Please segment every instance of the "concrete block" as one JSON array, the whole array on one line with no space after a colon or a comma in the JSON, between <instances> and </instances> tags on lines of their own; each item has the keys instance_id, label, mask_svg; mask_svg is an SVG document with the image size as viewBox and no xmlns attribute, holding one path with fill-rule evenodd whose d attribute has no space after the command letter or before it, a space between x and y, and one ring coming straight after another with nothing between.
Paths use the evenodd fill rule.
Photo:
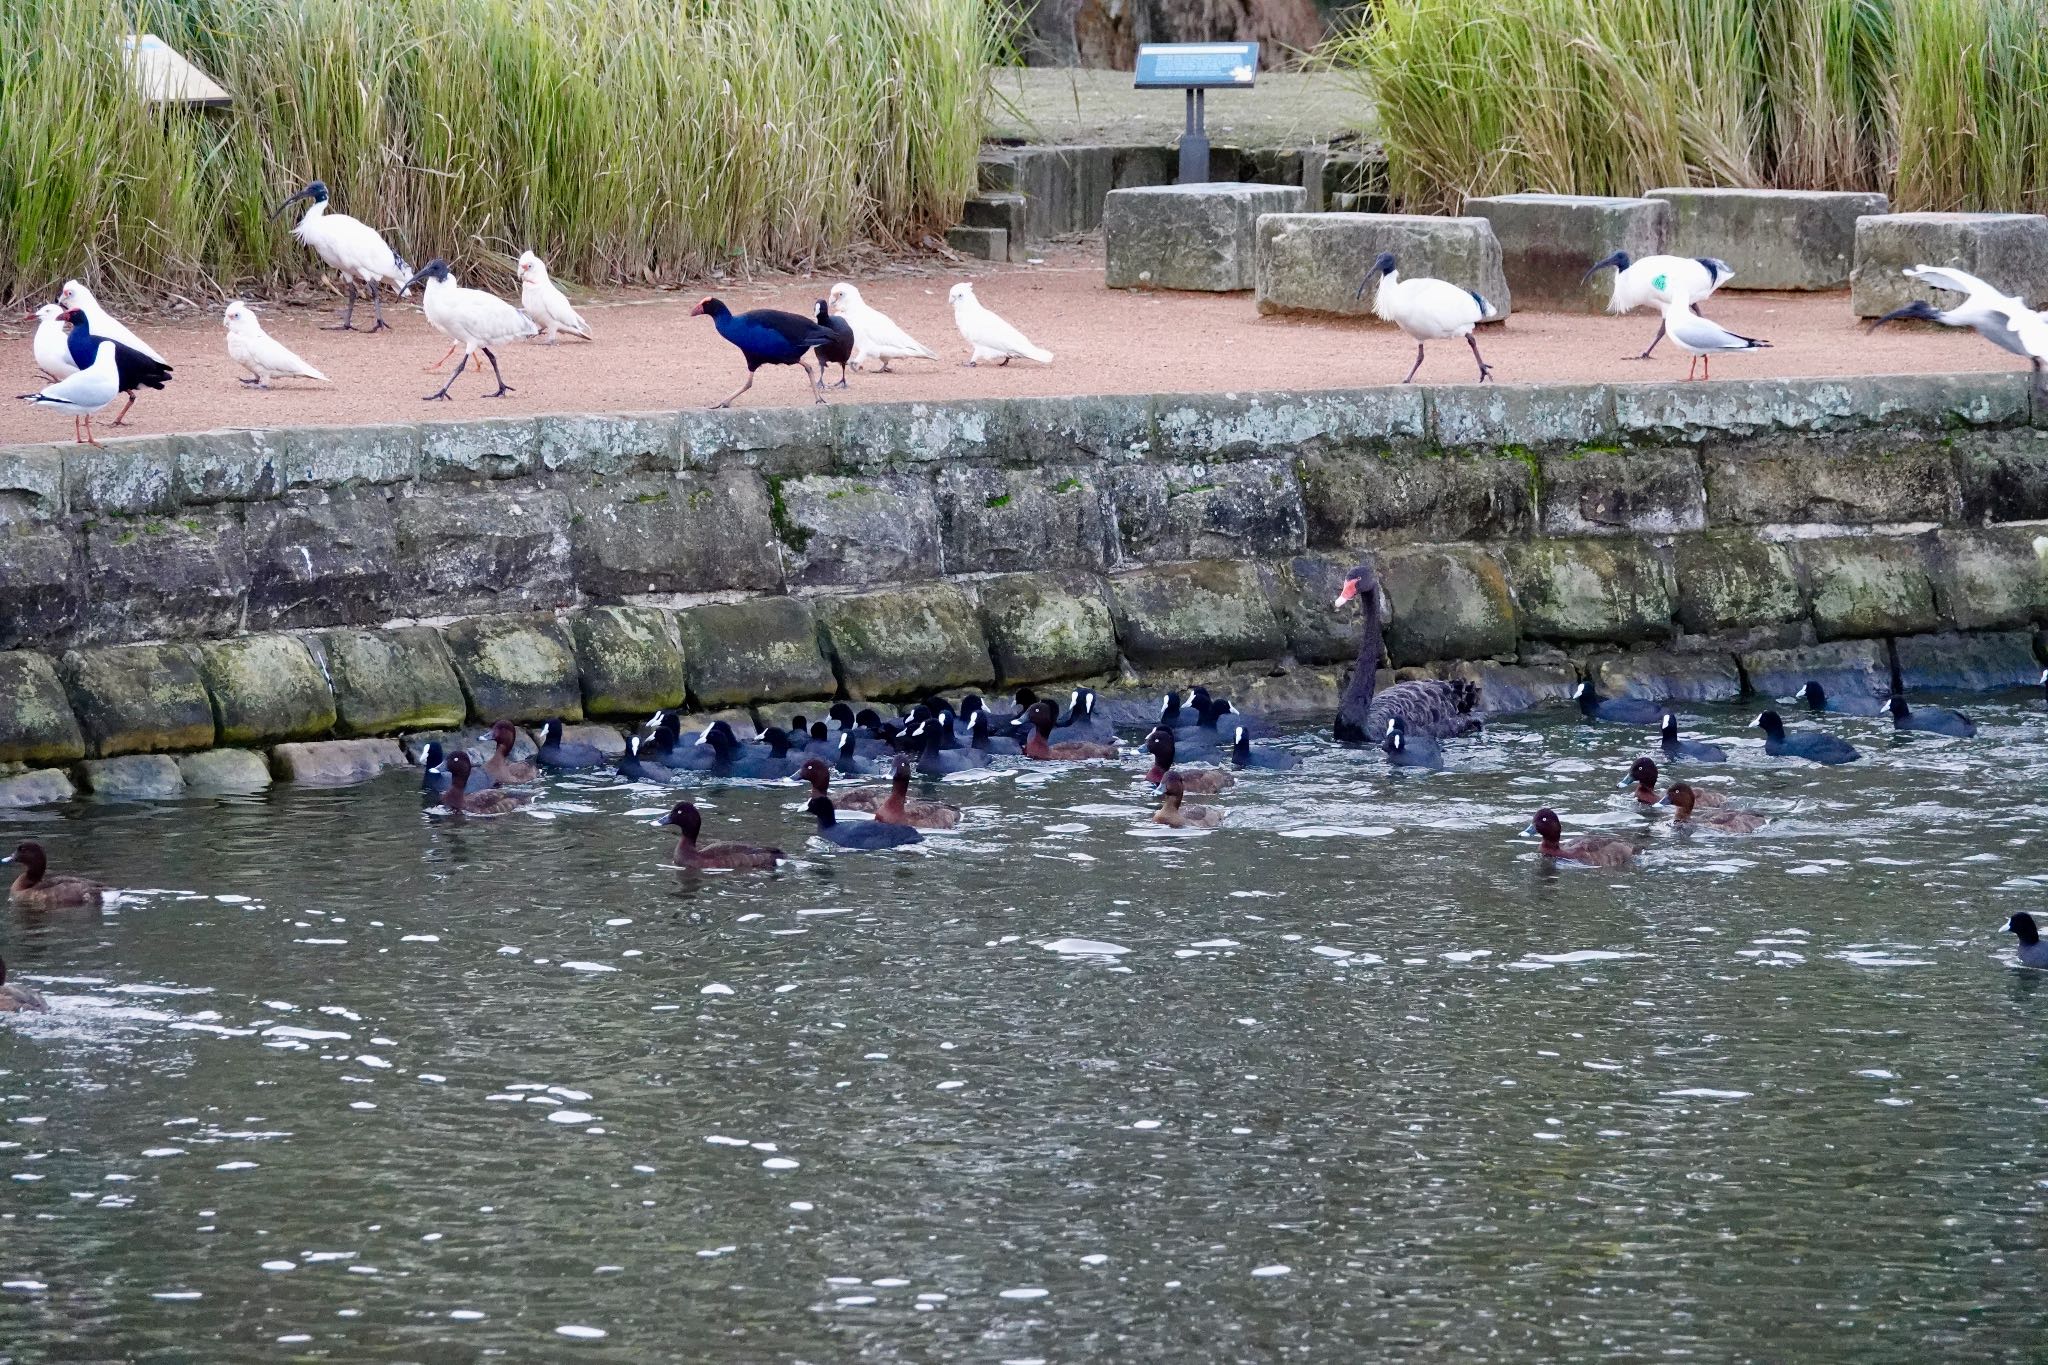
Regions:
<instances>
[{"instance_id":1,"label":"concrete block","mask_svg":"<svg viewBox=\"0 0 2048 1365\"><path fill-rule=\"evenodd\" d=\"M73 800L77 793L68 775L63 769L30 769L21 773L0 777L0 809L17 809L48 804L57 804Z\"/></svg>"},{"instance_id":2,"label":"concrete block","mask_svg":"<svg viewBox=\"0 0 2048 1365\"><path fill-rule=\"evenodd\" d=\"M974 600L963 588L952 584L933 584L844 597L818 598L813 604L822 637L829 643L840 681L854 698L911 697L936 689L991 683L994 670Z\"/></svg>"},{"instance_id":3,"label":"concrete block","mask_svg":"<svg viewBox=\"0 0 2048 1365\"><path fill-rule=\"evenodd\" d=\"M817 622L809 604L787 597L766 597L735 603L697 607L677 613L676 620L682 638L689 696L695 706L712 708L764 701L832 695L837 689L834 675L819 647Z\"/></svg>"},{"instance_id":4,"label":"concrete block","mask_svg":"<svg viewBox=\"0 0 2048 1365\"><path fill-rule=\"evenodd\" d=\"M1800 542L1798 551L1810 592L1815 629L1822 640L1896 635L1932 631L1939 626L1932 575L1932 542L1930 537L1871 536Z\"/></svg>"},{"instance_id":5,"label":"concrete block","mask_svg":"<svg viewBox=\"0 0 2048 1365\"><path fill-rule=\"evenodd\" d=\"M582 718L580 668L566 628L550 615L473 617L451 623L442 630L473 717L484 722Z\"/></svg>"},{"instance_id":6,"label":"concrete block","mask_svg":"<svg viewBox=\"0 0 2048 1365\"><path fill-rule=\"evenodd\" d=\"M682 706L686 696L685 663L680 634L670 613L652 608L598 607L572 613L568 618L579 664L584 708L588 715L646 715L658 709Z\"/></svg>"},{"instance_id":7,"label":"concrete block","mask_svg":"<svg viewBox=\"0 0 2048 1365\"><path fill-rule=\"evenodd\" d=\"M981 624L994 662L997 683L1004 687L1109 673L1116 668L1117 644L1113 619L1099 581L1081 574L1017 573L989 579L976 585Z\"/></svg>"},{"instance_id":8,"label":"concrete block","mask_svg":"<svg viewBox=\"0 0 2048 1365\"><path fill-rule=\"evenodd\" d=\"M1504 273L1515 300L1522 308L1575 313L1604 313L1612 290L1611 278L1585 281L1585 273L1593 263L1621 251L1635 258L1664 252L1670 237L1671 208L1667 202L1659 199L1525 193L1465 199L1463 214L1488 219L1501 246Z\"/></svg>"},{"instance_id":9,"label":"concrete block","mask_svg":"<svg viewBox=\"0 0 2048 1365\"><path fill-rule=\"evenodd\" d=\"M48 656L32 651L0 651L0 763L54 763L78 759L85 755L84 738L56 670Z\"/></svg>"},{"instance_id":10,"label":"concrete block","mask_svg":"<svg viewBox=\"0 0 2048 1365\"><path fill-rule=\"evenodd\" d=\"M1109 581L1113 611L1123 652L1140 668L1169 667L1182 670L1242 659L1260 659L1278 656L1286 640L1258 566L1240 561L1210 561L1149 567L1113 576Z\"/></svg>"},{"instance_id":11,"label":"concrete block","mask_svg":"<svg viewBox=\"0 0 2048 1365\"><path fill-rule=\"evenodd\" d=\"M1008 262L1010 258L1010 235L1007 229L1000 227L981 227L962 224L947 229L945 236L946 244L965 258L996 262Z\"/></svg>"},{"instance_id":12,"label":"concrete block","mask_svg":"<svg viewBox=\"0 0 2048 1365\"><path fill-rule=\"evenodd\" d=\"M60 659L59 670L91 756L110 757L139 752L160 752L211 747L215 739L215 717L193 651L182 645L144 644L70 651Z\"/></svg>"},{"instance_id":13,"label":"concrete block","mask_svg":"<svg viewBox=\"0 0 2048 1365\"><path fill-rule=\"evenodd\" d=\"M1934 288L1902 275L1908 266L1927 265L1954 267L1985 280L2004 293L2017 295L2037 306L2048 296L2048 216L2018 213L1950 213L1934 212L1887 214L1880 209L1856 222L1854 237L1854 270L1851 280L1851 304L1858 317L1877 317L1922 298L1941 308L1953 307L1964 296Z\"/></svg>"},{"instance_id":14,"label":"concrete block","mask_svg":"<svg viewBox=\"0 0 2048 1365\"><path fill-rule=\"evenodd\" d=\"M1887 197L1874 193L1755 189L1673 188L1650 189L1645 196L1671 204L1670 247L1688 256L1721 258L1736 272L1724 290L1827 290L1840 288L1850 281L1859 217L1888 212Z\"/></svg>"},{"instance_id":15,"label":"concrete block","mask_svg":"<svg viewBox=\"0 0 2048 1365\"><path fill-rule=\"evenodd\" d=\"M177 756L176 765L185 787L190 792L214 794L251 794L266 790L272 785L272 776L266 754L245 749L222 748Z\"/></svg>"},{"instance_id":16,"label":"concrete block","mask_svg":"<svg viewBox=\"0 0 2048 1365\"><path fill-rule=\"evenodd\" d=\"M170 756L161 754L134 754L115 758L87 760L80 765L85 788L95 797L102 800L147 801L176 799L184 794L185 784L178 762Z\"/></svg>"},{"instance_id":17,"label":"concrete block","mask_svg":"<svg viewBox=\"0 0 2048 1365\"><path fill-rule=\"evenodd\" d=\"M953 573L1102 569L1108 562L1108 523L1094 465L1006 469L955 465L940 470L935 488L945 566Z\"/></svg>"},{"instance_id":18,"label":"concrete block","mask_svg":"<svg viewBox=\"0 0 2048 1365\"><path fill-rule=\"evenodd\" d=\"M427 626L381 630L332 630L309 637L312 647L323 656L335 696L337 731L347 737L459 726L467 715L467 703L449 651L439 632Z\"/></svg>"},{"instance_id":19,"label":"concrete block","mask_svg":"<svg viewBox=\"0 0 2048 1365\"><path fill-rule=\"evenodd\" d=\"M1745 652L1739 658L1751 695L1790 702L1807 680L1818 682L1827 693L1870 698L1889 693L1892 679L1891 657L1884 641L1863 639Z\"/></svg>"},{"instance_id":20,"label":"concrete block","mask_svg":"<svg viewBox=\"0 0 2048 1365\"><path fill-rule=\"evenodd\" d=\"M272 765L279 779L310 786L342 786L370 780L388 769L407 766L407 759L398 742L391 739L349 739L279 744L271 750Z\"/></svg>"},{"instance_id":21,"label":"concrete block","mask_svg":"<svg viewBox=\"0 0 2048 1365\"><path fill-rule=\"evenodd\" d=\"M846 477L819 475L782 479L776 492L775 519L788 549L783 558L789 582L796 586L857 586L937 577L942 568L938 509L930 482L923 477L895 472Z\"/></svg>"},{"instance_id":22,"label":"concrete block","mask_svg":"<svg viewBox=\"0 0 2048 1365\"><path fill-rule=\"evenodd\" d=\"M1212 182L1114 190L1108 194L1103 211L1107 286L1114 288L1150 288L1229 293L1254 287L1254 228L1261 214L1300 214L1306 207L1305 191L1296 186Z\"/></svg>"},{"instance_id":23,"label":"concrete block","mask_svg":"<svg viewBox=\"0 0 2048 1365\"><path fill-rule=\"evenodd\" d=\"M1906 691L1991 691L2018 688L2038 689L2041 667L2034 652L2031 632L2021 631L1903 636L1894 641L1901 685Z\"/></svg>"},{"instance_id":24,"label":"concrete block","mask_svg":"<svg viewBox=\"0 0 2048 1365\"><path fill-rule=\"evenodd\" d=\"M1674 575L1666 556L1650 545L1634 539L1541 540L1508 545L1505 552L1523 635L1536 639L1558 641L1634 641L1668 637L1676 607Z\"/></svg>"},{"instance_id":25,"label":"concrete block","mask_svg":"<svg viewBox=\"0 0 2048 1365\"><path fill-rule=\"evenodd\" d=\"M332 731L336 720L335 701L326 677L305 643L295 635L261 634L196 644L200 670L213 704L219 744L236 745L261 741L312 738Z\"/></svg>"},{"instance_id":26,"label":"concrete block","mask_svg":"<svg viewBox=\"0 0 2048 1365\"><path fill-rule=\"evenodd\" d=\"M1403 277L1431 276L1480 293L1505 318L1512 309L1500 244L1485 218L1353 213L1297 214L1264 214L1256 225L1254 300L1261 314L1300 312L1362 317L1373 313L1373 290L1356 298L1358 287L1381 252L1394 252Z\"/></svg>"},{"instance_id":27,"label":"concrete block","mask_svg":"<svg viewBox=\"0 0 2048 1365\"><path fill-rule=\"evenodd\" d=\"M1009 241L1023 241L1026 236L1027 201L1024 195L1012 192L983 193L967 200L962 207L962 227L1003 233L1006 246Z\"/></svg>"}]
</instances>

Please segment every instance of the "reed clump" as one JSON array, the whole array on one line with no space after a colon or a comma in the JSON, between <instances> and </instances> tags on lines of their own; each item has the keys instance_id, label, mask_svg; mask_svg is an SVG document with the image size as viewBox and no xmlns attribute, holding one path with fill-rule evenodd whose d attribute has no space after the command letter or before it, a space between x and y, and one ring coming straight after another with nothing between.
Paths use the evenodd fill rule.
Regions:
<instances>
[{"instance_id":1,"label":"reed clump","mask_svg":"<svg viewBox=\"0 0 2048 1365\"><path fill-rule=\"evenodd\" d=\"M315 177L330 183L337 207L379 227L410 260L447 256L472 276L504 284L518 251L531 246L568 279L671 284L710 269L805 266L863 241L902 245L951 220L972 191L989 98L988 67L1006 56L1016 24L1009 0L265 0L15 0L0 7L0 297L23 298L75 276L114 296L280 288L318 268L267 214L280 197ZM119 51L121 34L154 31L234 92L234 109L217 115L148 107L135 92Z\"/></svg>"},{"instance_id":2,"label":"reed clump","mask_svg":"<svg viewBox=\"0 0 2048 1365\"><path fill-rule=\"evenodd\" d=\"M1370 100L1389 155L1391 189L1410 209L1454 209L1467 196L1527 190L1630 195L1661 184L1885 190L1899 209L2038 210L2048 205L2048 0L1382 0L1322 48L1321 60L1352 75Z\"/></svg>"}]
</instances>

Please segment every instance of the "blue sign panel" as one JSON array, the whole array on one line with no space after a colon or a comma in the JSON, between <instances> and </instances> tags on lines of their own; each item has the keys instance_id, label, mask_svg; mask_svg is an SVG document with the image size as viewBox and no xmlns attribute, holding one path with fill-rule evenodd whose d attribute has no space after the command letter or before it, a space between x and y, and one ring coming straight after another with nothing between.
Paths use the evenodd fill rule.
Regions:
<instances>
[{"instance_id":1,"label":"blue sign panel","mask_svg":"<svg viewBox=\"0 0 2048 1365\"><path fill-rule=\"evenodd\" d=\"M1252 88L1257 69L1259 46L1257 42L1232 43L1146 44L1139 47L1135 70L1135 88Z\"/></svg>"}]
</instances>

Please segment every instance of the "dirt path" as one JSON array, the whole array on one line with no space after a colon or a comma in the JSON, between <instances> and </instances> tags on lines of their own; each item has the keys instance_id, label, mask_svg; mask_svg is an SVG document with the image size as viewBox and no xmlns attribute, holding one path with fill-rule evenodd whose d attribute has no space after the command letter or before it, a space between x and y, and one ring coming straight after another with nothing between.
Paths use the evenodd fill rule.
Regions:
<instances>
[{"instance_id":1,"label":"dirt path","mask_svg":"<svg viewBox=\"0 0 2048 1365\"><path fill-rule=\"evenodd\" d=\"M1414 344L1379 323L1260 318L1247 295L1141 294L1105 289L1099 243L1056 251L1043 265L897 272L862 284L864 295L941 354L941 361L900 362L893 374L854 374L851 389L829 394L834 403L1113 393L1342 388L1398 383L1414 358ZM217 314L130 320L178 369L165 393L145 392L124 434L146 435L217 428L470 419L523 414L671 409L709 405L733 390L745 374L737 352L690 310L703 294L572 291L598 335L596 343L518 344L499 354L512 395L491 401L489 375L460 377L451 402L423 403L445 375L425 373L447 346L411 303L386 308L397 330L372 336L318 330L335 317L328 308L270 307L261 311L267 329L333 378L331 386L281 380L269 393L243 387L227 357ZM1850 313L1846 295L1721 294L1707 310L1726 326L1773 341L1772 350L1717 360L1715 379L2021 370L2024 364L1965 333L1897 326L1869 335ZM1654 314L1613 318L1516 312L1504 326L1482 329L1480 344L1499 382L1684 381L1688 362L1666 343L1649 363L1631 359L1657 329ZM1054 365L968 368L946 299L949 284L972 276L983 301L1057 355ZM772 305L807 311L831 280L785 280L720 290L735 310ZM0 405L0 445L70 439L70 419L11 401ZM9 394L39 389L27 325L10 319L0 330L0 366ZM768 367L740 406L785 405L810 401L798 370ZM1475 367L1464 344L1432 343L1420 382L1469 382Z\"/></svg>"}]
</instances>

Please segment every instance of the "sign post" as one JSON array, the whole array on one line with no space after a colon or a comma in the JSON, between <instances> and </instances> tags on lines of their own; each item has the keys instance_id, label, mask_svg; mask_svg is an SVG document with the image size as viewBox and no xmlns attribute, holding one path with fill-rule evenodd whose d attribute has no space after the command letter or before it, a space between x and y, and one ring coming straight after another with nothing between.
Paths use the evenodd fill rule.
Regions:
<instances>
[{"instance_id":1,"label":"sign post","mask_svg":"<svg viewBox=\"0 0 2048 1365\"><path fill-rule=\"evenodd\" d=\"M1205 95L1207 89L1252 88L1257 70L1259 45L1255 42L1140 45L1135 68L1135 89L1180 88L1186 93L1186 126L1179 144L1178 184L1208 182L1210 145L1205 131Z\"/></svg>"}]
</instances>

